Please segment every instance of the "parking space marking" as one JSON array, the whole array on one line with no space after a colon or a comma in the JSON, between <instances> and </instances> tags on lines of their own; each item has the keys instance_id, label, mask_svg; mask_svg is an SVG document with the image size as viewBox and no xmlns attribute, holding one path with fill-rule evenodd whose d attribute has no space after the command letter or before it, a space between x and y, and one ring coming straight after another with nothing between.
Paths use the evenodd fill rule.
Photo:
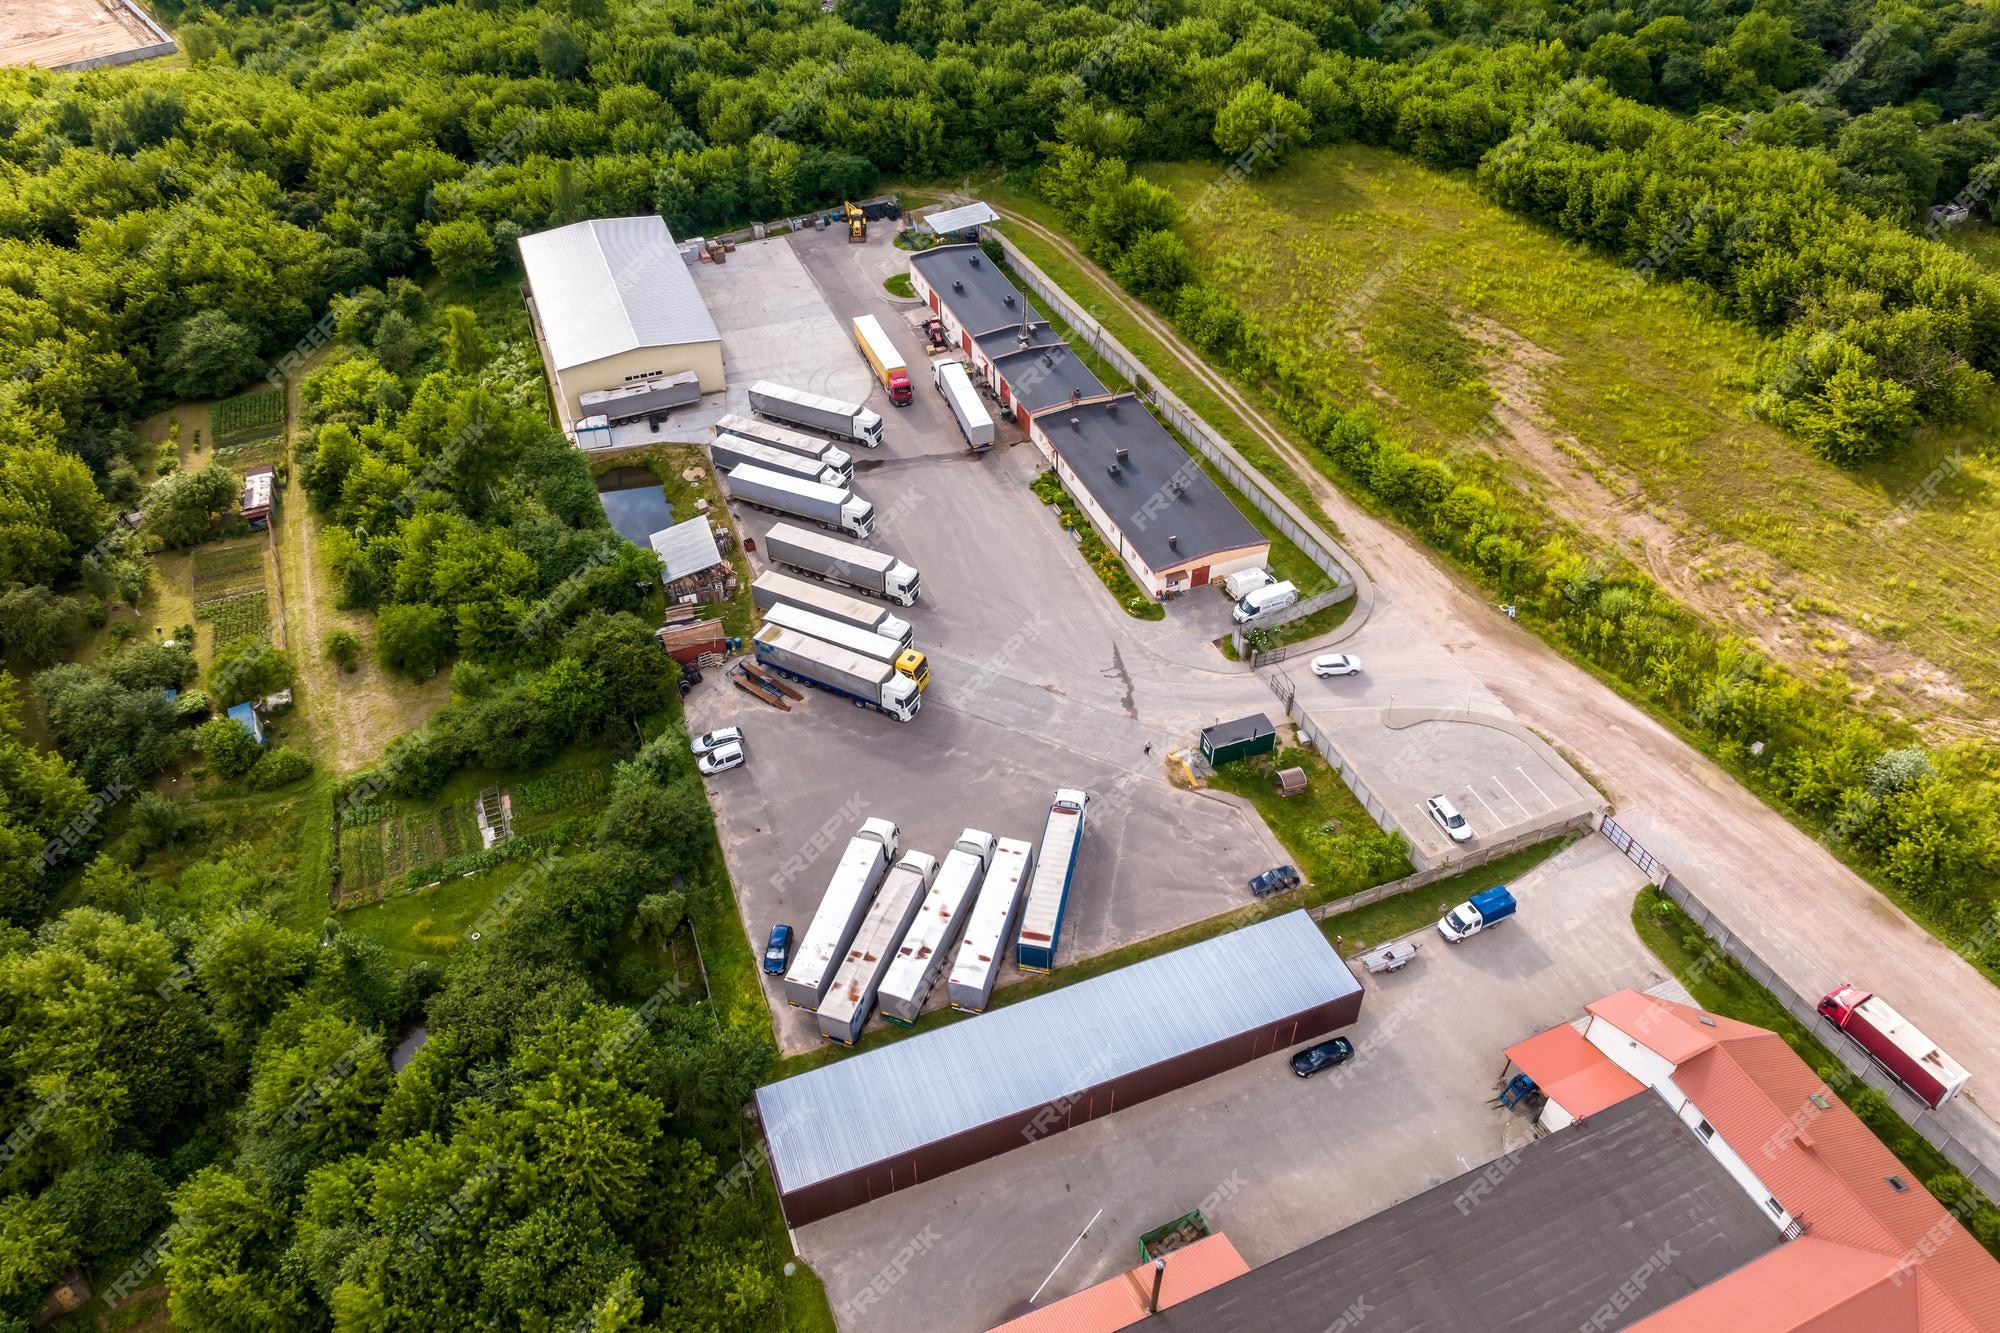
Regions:
<instances>
[{"instance_id":1,"label":"parking space marking","mask_svg":"<svg viewBox=\"0 0 2000 1333\"><path fill-rule=\"evenodd\" d=\"M1510 801L1517 807L1524 819L1527 815L1527 808L1496 775L1490 775L1490 778L1505 796Z\"/></svg>"},{"instance_id":2,"label":"parking space marking","mask_svg":"<svg viewBox=\"0 0 2000 1333\"><path fill-rule=\"evenodd\" d=\"M1549 806L1552 810L1556 804L1527 771L1524 766L1516 765L1517 770L1529 783Z\"/></svg>"},{"instance_id":3,"label":"parking space marking","mask_svg":"<svg viewBox=\"0 0 2000 1333\"><path fill-rule=\"evenodd\" d=\"M1500 818L1483 796L1474 787L1468 786L1467 790L1472 797L1478 800L1492 818L1497 822Z\"/></svg>"}]
</instances>

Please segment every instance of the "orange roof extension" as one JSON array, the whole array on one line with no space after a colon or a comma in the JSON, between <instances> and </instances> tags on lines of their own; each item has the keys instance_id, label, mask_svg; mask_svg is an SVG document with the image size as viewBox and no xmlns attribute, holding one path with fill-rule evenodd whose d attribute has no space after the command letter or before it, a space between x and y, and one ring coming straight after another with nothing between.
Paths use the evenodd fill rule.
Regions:
<instances>
[{"instance_id":1,"label":"orange roof extension","mask_svg":"<svg viewBox=\"0 0 2000 1333\"><path fill-rule=\"evenodd\" d=\"M1154 1268L1148 1263L996 1327L991 1333L1113 1333L1147 1319ZM1159 1306L1162 1310L1248 1273L1250 1268L1223 1233L1218 1232L1168 1253Z\"/></svg>"},{"instance_id":2,"label":"orange roof extension","mask_svg":"<svg viewBox=\"0 0 2000 1333\"><path fill-rule=\"evenodd\" d=\"M1549 1098L1574 1118L1587 1117L1644 1090L1644 1085L1616 1065L1574 1027L1564 1023L1506 1049L1507 1058L1524 1071Z\"/></svg>"},{"instance_id":3,"label":"orange roof extension","mask_svg":"<svg viewBox=\"0 0 2000 1333\"><path fill-rule=\"evenodd\" d=\"M1637 1325L1645 1333L1737 1327L1836 1333L1968 1333L2000 1329L2000 1262L1996 1262L1776 1033L1627 990L1586 1007L1675 1064L1674 1083L1805 1230L1807 1235ZM1747 1326L1727 1317L1735 1309L1764 1312Z\"/></svg>"}]
</instances>

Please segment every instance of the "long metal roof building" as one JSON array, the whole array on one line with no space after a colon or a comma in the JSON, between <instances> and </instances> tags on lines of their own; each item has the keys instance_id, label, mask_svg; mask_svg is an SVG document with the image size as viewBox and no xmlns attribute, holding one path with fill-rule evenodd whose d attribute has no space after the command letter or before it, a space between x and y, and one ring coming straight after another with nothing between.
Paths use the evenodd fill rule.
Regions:
<instances>
[{"instance_id":1,"label":"long metal roof building","mask_svg":"<svg viewBox=\"0 0 2000 1333\"><path fill-rule=\"evenodd\" d=\"M769 1085L756 1095L787 1220L796 1227L1021 1145L1352 1024L1360 1013L1362 987L1316 926L1302 910L1269 920Z\"/></svg>"},{"instance_id":2,"label":"long metal roof building","mask_svg":"<svg viewBox=\"0 0 2000 1333\"><path fill-rule=\"evenodd\" d=\"M664 221L658 215L587 221L524 236L518 242L546 340L558 371L637 349L719 341L720 334Z\"/></svg>"}]
</instances>

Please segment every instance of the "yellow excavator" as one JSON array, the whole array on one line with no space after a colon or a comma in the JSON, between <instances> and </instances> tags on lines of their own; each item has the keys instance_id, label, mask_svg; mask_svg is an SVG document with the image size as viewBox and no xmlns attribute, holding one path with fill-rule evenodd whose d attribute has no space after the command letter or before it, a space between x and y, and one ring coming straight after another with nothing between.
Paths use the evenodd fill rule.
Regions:
<instances>
[{"instance_id":1,"label":"yellow excavator","mask_svg":"<svg viewBox=\"0 0 2000 1333\"><path fill-rule=\"evenodd\" d=\"M843 201L842 214L848 228L850 243L864 243L867 238L867 220L864 210L849 201Z\"/></svg>"}]
</instances>

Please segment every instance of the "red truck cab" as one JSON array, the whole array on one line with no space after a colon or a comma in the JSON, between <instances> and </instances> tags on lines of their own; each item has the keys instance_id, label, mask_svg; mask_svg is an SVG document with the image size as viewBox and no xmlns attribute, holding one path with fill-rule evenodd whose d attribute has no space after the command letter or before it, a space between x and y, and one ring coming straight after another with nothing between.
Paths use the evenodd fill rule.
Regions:
<instances>
[{"instance_id":1,"label":"red truck cab","mask_svg":"<svg viewBox=\"0 0 2000 1333\"><path fill-rule=\"evenodd\" d=\"M1902 1085L1934 1109L1955 1096L1970 1078L1967 1071L1879 996L1846 983L1825 996L1817 1006L1818 1012L1849 1036Z\"/></svg>"},{"instance_id":2,"label":"red truck cab","mask_svg":"<svg viewBox=\"0 0 2000 1333\"><path fill-rule=\"evenodd\" d=\"M892 404L898 406L908 406L913 401L913 387L907 372L902 370L896 370L891 373L886 387Z\"/></svg>"}]
</instances>

